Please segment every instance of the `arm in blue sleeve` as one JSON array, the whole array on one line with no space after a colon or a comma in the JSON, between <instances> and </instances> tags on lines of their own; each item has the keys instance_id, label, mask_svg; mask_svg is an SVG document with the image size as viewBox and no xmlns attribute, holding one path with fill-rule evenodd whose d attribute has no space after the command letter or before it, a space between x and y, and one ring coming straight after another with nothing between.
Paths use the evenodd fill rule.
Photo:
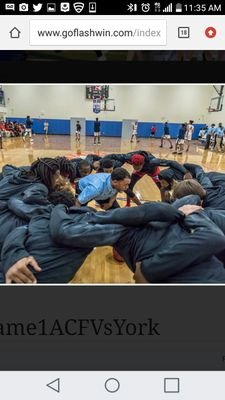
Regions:
<instances>
[{"instance_id":1,"label":"arm in blue sleeve","mask_svg":"<svg viewBox=\"0 0 225 400\"><path fill-rule=\"evenodd\" d=\"M78 197L78 200L81 205L84 204L85 204L94 199L101 194L94 186L90 185L86 186L81 192Z\"/></svg>"}]
</instances>

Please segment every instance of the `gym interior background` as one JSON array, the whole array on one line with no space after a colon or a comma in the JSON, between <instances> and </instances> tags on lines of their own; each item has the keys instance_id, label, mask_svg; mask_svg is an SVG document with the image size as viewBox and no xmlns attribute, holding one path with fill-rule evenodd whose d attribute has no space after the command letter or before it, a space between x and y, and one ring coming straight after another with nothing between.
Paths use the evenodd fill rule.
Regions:
<instances>
[{"instance_id":1,"label":"gym interior background","mask_svg":"<svg viewBox=\"0 0 225 400\"><path fill-rule=\"evenodd\" d=\"M13 84L11 85L0 85L4 95L4 100L0 106L0 118L9 121L24 123L28 114L34 122L33 127L34 134L32 141L27 137L25 142L21 137L9 137L3 138L3 148L0 152L0 170L4 164L13 164L18 166L31 164L38 157L54 157L58 155L64 155L70 158L84 156L89 153L104 155L108 153L124 153L140 149L149 151L159 158L165 158L175 160L181 163L190 162L202 165L205 170L225 171L225 160L223 152L205 151L204 146L198 139L199 130L203 126L221 122L225 125L225 111L223 107L223 96L221 92L222 85L134 85L130 84L114 85L108 85L108 101L100 100L100 113L93 112L93 99L88 97L86 85L23 85ZM111 247L102 247L93 251L75 277L72 283L133 283L132 274L124 263L117 262L113 259ZM189 153L173 155L166 141L163 148L159 147L165 121L169 122L170 131L173 143L177 137L180 124L193 119L195 129ZM144 176L135 188L136 193L144 200L160 200L159 190L149 177ZM93 135L94 121L97 116L101 123L101 145L93 146ZM138 133L139 141L130 142L132 121L138 121ZM82 127L80 143L75 142L75 121L80 119ZM46 119L49 123L49 129L48 136L44 135L43 125ZM152 124L156 124L156 133L155 138L149 137ZM121 206L125 206L126 196L121 194L119 201ZM131 172L131 166L127 165L126 168ZM218 103L220 110L215 112Z\"/></svg>"}]
</instances>

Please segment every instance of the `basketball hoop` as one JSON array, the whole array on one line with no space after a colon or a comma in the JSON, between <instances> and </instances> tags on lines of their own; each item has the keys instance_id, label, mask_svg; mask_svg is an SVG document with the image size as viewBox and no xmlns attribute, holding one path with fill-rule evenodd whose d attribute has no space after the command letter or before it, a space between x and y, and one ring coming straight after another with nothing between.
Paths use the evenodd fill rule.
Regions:
<instances>
[{"instance_id":1,"label":"basketball hoop","mask_svg":"<svg viewBox=\"0 0 225 400\"><path fill-rule=\"evenodd\" d=\"M218 112L222 111L223 107L223 103L224 97L222 94L216 97L212 97L210 101L210 103L208 108L208 112Z\"/></svg>"},{"instance_id":2,"label":"basketball hoop","mask_svg":"<svg viewBox=\"0 0 225 400\"><path fill-rule=\"evenodd\" d=\"M101 111L113 111L114 113L115 109L115 99L109 98L104 98L101 103Z\"/></svg>"}]
</instances>

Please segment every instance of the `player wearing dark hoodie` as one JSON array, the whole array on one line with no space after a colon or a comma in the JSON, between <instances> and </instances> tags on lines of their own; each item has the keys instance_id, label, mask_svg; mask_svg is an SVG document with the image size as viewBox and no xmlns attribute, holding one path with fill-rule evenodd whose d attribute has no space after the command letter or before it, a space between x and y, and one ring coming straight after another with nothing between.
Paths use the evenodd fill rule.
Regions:
<instances>
[{"instance_id":1,"label":"player wearing dark hoodie","mask_svg":"<svg viewBox=\"0 0 225 400\"><path fill-rule=\"evenodd\" d=\"M223 233L202 211L191 210L192 214L185 216L173 207L164 203L147 203L139 207L118 209L108 212L92 213L88 209L72 207L69 211L64 205L57 205L51 213L33 218L28 227L21 227L16 229L7 237L2 252L4 273L8 283L13 281L20 282L24 280L20 277L17 281L18 266L17 261L26 260L32 255L41 268L40 272L31 271L39 283L59 283L68 282L80 267L94 246L113 245L124 258L130 269L137 274L141 275L143 280L138 282L165 283L225 283L225 270L222 263L215 256L223 250L225 245L225 237ZM118 224L118 220L122 224L128 224L132 223L133 227L126 227ZM167 224L149 223L151 221L165 221ZM25 263L23 270L28 268ZM188 253L188 257L182 256Z\"/></svg>"}]
</instances>

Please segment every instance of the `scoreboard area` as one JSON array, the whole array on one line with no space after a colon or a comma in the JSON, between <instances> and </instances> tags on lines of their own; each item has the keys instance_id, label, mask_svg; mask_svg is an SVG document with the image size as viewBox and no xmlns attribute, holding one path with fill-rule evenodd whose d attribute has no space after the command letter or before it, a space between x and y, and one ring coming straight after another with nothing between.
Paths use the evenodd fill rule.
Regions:
<instances>
[{"instance_id":1,"label":"scoreboard area","mask_svg":"<svg viewBox=\"0 0 225 400\"><path fill-rule=\"evenodd\" d=\"M93 100L94 98L107 99L109 98L109 85L95 85L97 86L91 85L87 85L86 88L86 99L88 99Z\"/></svg>"}]
</instances>

